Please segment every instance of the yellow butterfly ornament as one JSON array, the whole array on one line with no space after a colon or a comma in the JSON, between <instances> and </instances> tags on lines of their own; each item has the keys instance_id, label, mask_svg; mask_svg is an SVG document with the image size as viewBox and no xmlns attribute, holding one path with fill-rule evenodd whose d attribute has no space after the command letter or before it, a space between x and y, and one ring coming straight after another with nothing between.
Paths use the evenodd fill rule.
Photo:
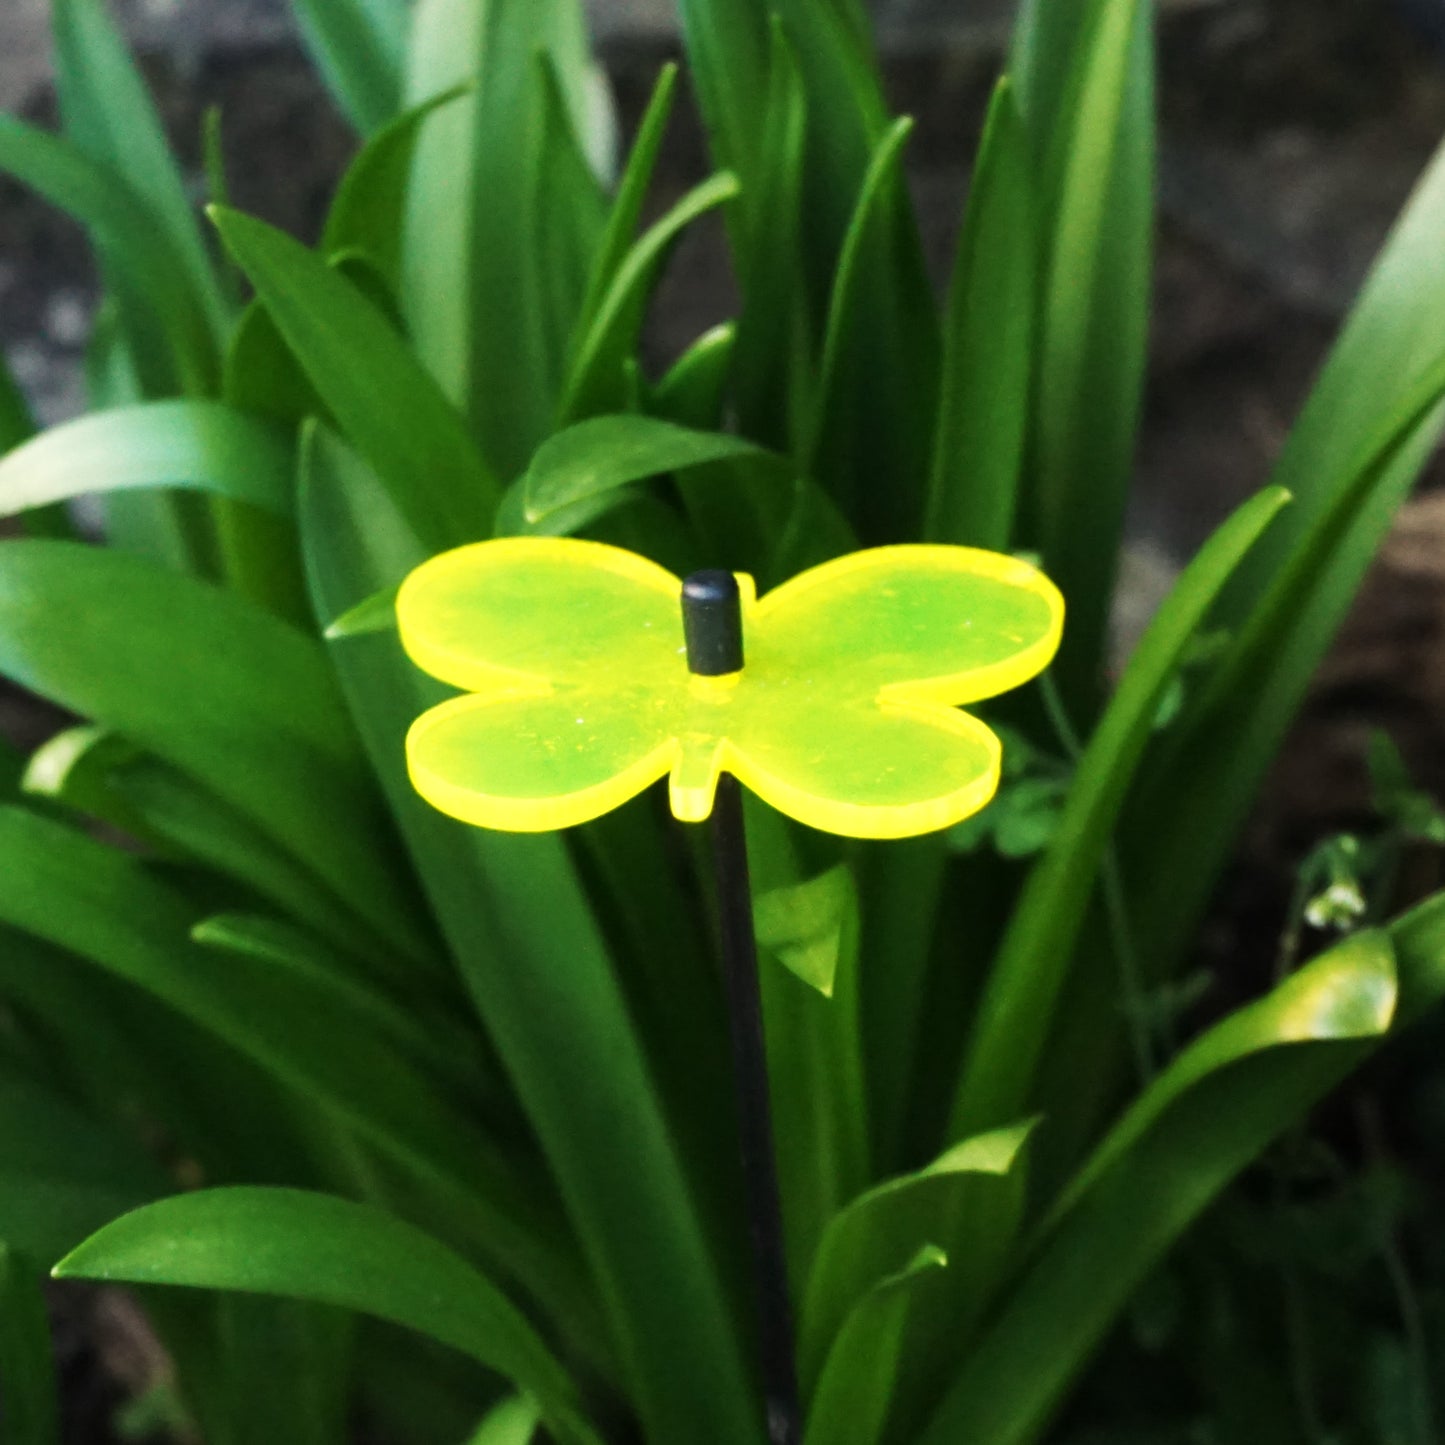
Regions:
<instances>
[{"instance_id":1,"label":"yellow butterfly ornament","mask_svg":"<svg viewBox=\"0 0 1445 1445\"><path fill-rule=\"evenodd\" d=\"M1060 593L1040 571L1019 559L961 546L901 545L859 551L816 566L758 598L750 577L737 573L742 633L738 655L702 676L684 634L684 581L641 556L609 545L576 539L527 537L480 542L437 556L410 573L397 598L402 643L418 667L464 692L416 719L406 741L414 788L435 807L470 824L512 831L540 831L580 824L616 807L666 774L675 816L697 822L709 816L720 774L728 772L777 809L814 828L854 837L897 838L945 828L983 807L997 787L1001 747L993 731L958 707L1017 687L1047 667L1059 644L1064 610Z\"/></svg>"},{"instance_id":2,"label":"yellow butterfly ornament","mask_svg":"<svg viewBox=\"0 0 1445 1445\"><path fill-rule=\"evenodd\" d=\"M760 1371L771 1445L798 1445L803 1437L781 1202L776 1165L740 782L780 811L816 828L861 838L903 837L946 827L982 807L997 789L1001 745L987 725L957 708L1022 684L1047 666L1059 644L1064 607L1057 589L1039 571L1018 559L958 546L908 545L861 551L821 564L759 598L749 576L696 572L685 581L630 551L576 539L506 538L467 546L431 559L408 576L397 598L397 617L404 646L421 668L464 692L416 719L406 739L412 785L432 805L468 823L519 832L560 828L596 818L668 774L673 813L685 822L711 818L719 936L734 1056L742 1166L759 1319Z\"/></svg>"}]
</instances>

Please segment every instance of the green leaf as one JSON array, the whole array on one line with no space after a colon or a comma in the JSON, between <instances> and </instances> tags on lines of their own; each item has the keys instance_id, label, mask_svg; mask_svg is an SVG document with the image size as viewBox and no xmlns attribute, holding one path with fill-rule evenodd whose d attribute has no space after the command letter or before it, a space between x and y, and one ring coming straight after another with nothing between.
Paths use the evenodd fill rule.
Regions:
<instances>
[{"instance_id":1,"label":"green leaf","mask_svg":"<svg viewBox=\"0 0 1445 1445\"><path fill-rule=\"evenodd\" d=\"M1445 146L1441 147L1420 179L1379 256L1276 465L1271 482L1289 488L1298 498L1297 506L1248 566L1224 600L1226 621L1238 626L1266 596L1278 574L1345 494L1354 491L1361 459L1376 445L1381 428L1408 396L1417 395L1445 357L1445 271L1436 241L1445 222ZM1393 512L1393 507L1362 512L1349 543L1350 569L1337 584L1342 598L1353 592L1357 567L1373 553ZM1429 455L1441 428L1438 417L1394 465L1412 477ZM1391 497L1404 495L1406 484L1385 483Z\"/></svg>"},{"instance_id":2,"label":"green leaf","mask_svg":"<svg viewBox=\"0 0 1445 1445\"><path fill-rule=\"evenodd\" d=\"M1087 5L1051 6L1034 0L1020 30L1026 48L1018 67L1021 107L1041 167L1037 211L1045 244L1038 315L1038 364L1029 476L1028 540L1042 552L1045 568L1071 602L1070 630L1058 662L1067 698L1082 717L1092 712L1099 687L1109 603L1135 444L1144 370L1152 250L1154 162L1152 7L1137 0L1088 0Z\"/></svg>"},{"instance_id":3,"label":"green leaf","mask_svg":"<svg viewBox=\"0 0 1445 1445\"><path fill-rule=\"evenodd\" d=\"M374 934L264 832L193 779L149 755L127 739L94 725L79 725L56 734L31 755L20 785L29 796L48 799L107 823L139 841L165 861L194 861L237 880L307 923L354 958L366 959L381 976L396 977L395 960Z\"/></svg>"},{"instance_id":4,"label":"green leaf","mask_svg":"<svg viewBox=\"0 0 1445 1445\"><path fill-rule=\"evenodd\" d=\"M346 1445L350 1438L355 1317L331 1306L251 1293L230 1293L214 1300L215 1353L219 1367L206 1382L207 1401L200 1413L209 1439L220 1425L228 1445L271 1445L280 1438L293 1445ZM154 1316L164 1345L175 1340L174 1325L168 1333L162 1323L179 1312L153 1306L158 1290L144 1290L145 1305ZM198 1379L190 1339L175 1358L176 1374L190 1385Z\"/></svg>"},{"instance_id":5,"label":"green leaf","mask_svg":"<svg viewBox=\"0 0 1445 1445\"><path fill-rule=\"evenodd\" d=\"M328 258L352 248L368 256L394 292L400 288L406 196L415 152L424 123L439 110L462 97L467 87L458 85L392 118L366 143L348 167L334 193L319 247Z\"/></svg>"},{"instance_id":6,"label":"green leaf","mask_svg":"<svg viewBox=\"0 0 1445 1445\"><path fill-rule=\"evenodd\" d=\"M151 360L142 379L150 390L182 389L198 396L213 391L218 367L211 323L203 300L179 280L187 274L187 261L138 195L119 175L62 138L45 133L7 115L0 115L0 168L81 223L92 236L115 282L137 306L126 311L129 325L146 330L136 335L138 361Z\"/></svg>"},{"instance_id":7,"label":"green leaf","mask_svg":"<svg viewBox=\"0 0 1445 1445\"><path fill-rule=\"evenodd\" d=\"M734 368L737 332L735 323L727 322L712 328L697 339L659 380L647 401L647 410L659 418L681 426L702 430L714 430L721 425L727 388Z\"/></svg>"},{"instance_id":8,"label":"green leaf","mask_svg":"<svg viewBox=\"0 0 1445 1445\"><path fill-rule=\"evenodd\" d=\"M31 540L0 545L0 672L59 705L116 731L196 778L308 865L343 901L409 957L428 957L411 914L409 896L324 656L313 641L253 607L211 587L120 554L66 542ZM58 629L49 624L58 616L86 617L86 627Z\"/></svg>"},{"instance_id":9,"label":"green leaf","mask_svg":"<svg viewBox=\"0 0 1445 1445\"><path fill-rule=\"evenodd\" d=\"M505 491L497 510L493 530L496 537L523 536L568 536L585 532L605 518L625 508L648 507L666 510L663 503L649 496L642 486L625 486L594 494L575 503L552 511L536 522L529 522L526 517L524 479L520 478ZM625 539L618 538L617 545L626 545Z\"/></svg>"},{"instance_id":10,"label":"green leaf","mask_svg":"<svg viewBox=\"0 0 1445 1445\"><path fill-rule=\"evenodd\" d=\"M225 961L189 942L197 911L189 901L152 879L138 861L59 825L13 808L0 810L0 850L8 885L0 901L0 921L82 955L212 1031L306 1099L314 1099L423 1184L444 1190L454 1209L463 1201L486 1222L495 1248L521 1279L556 1300L566 1299L568 1265L556 1225L540 1199L530 1196L514 1160L504 1160L459 1112L448 1108L377 1035L371 1019L349 990L320 970L278 969L270 958L233 951Z\"/></svg>"},{"instance_id":11,"label":"green leaf","mask_svg":"<svg viewBox=\"0 0 1445 1445\"><path fill-rule=\"evenodd\" d=\"M810 1273L800 1315L799 1366L805 1389L817 1382L850 1312L880 1283L904 1269L923 1245L942 1238L950 1258L957 1244L961 1278L948 1280L959 1310L943 1338L956 1340L968 1291L974 1313L982 1305L981 1290L1002 1263L1008 1236L998 1237L997 1227L1018 1197L1018 1183L1009 1177L1034 1126L1031 1122L976 1137L955 1146L921 1170L883 1182L852 1200L828 1225Z\"/></svg>"},{"instance_id":12,"label":"green leaf","mask_svg":"<svg viewBox=\"0 0 1445 1445\"><path fill-rule=\"evenodd\" d=\"M937 1123L921 1129L910 1142L910 1124L921 1114L912 1092L915 1079L932 1095L937 1089L924 1075L919 1043L933 1004L930 993L931 955L941 926L941 907L947 862L946 835L933 834L859 847L855 857L862 925L861 954L864 959L887 958L886 968L864 967L861 978L861 1013L875 1174L887 1175L918 1159L918 1149L932 1150L939 1136Z\"/></svg>"},{"instance_id":13,"label":"green leaf","mask_svg":"<svg viewBox=\"0 0 1445 1445\"><path fill-rule=\"evenodd\" d=\"M558 415L562 422L575 421L603 412L624 408L624 364L635 352L647 304L667 257L684 229L698 218L738 196L739 184L735 176L724 172L696 186L636 241L619 266L574 354Z\"/></svg>"},{"instance_id":14,"label":"green leaf","mask_svg":"<svg viewBox=\"0 0 1445 1445\"><path fill-rule=\"evenodd\" d=\"M529 199L529 221L536 240L534 263L537 269L538 323L546 344L546 371L549 387L554 393L566 371L575 334L583 324L583 308L596 275L596 261L609 229L609 202L577 137L563 82L551 57L542 53L534 61L535 80L542 93L542 147Z\"/></svg>"},{"instance_id":15,"label":"green leaf","mask_svg":"<svg viewBox=\"0 0 1445 1445\"><path fill-rule=\"evenodd\" d=\"M544 256L549 240L536 232L534 203L547 161L546 90L538 82L537 58L545 55L559 79L575 136L587 136L598 131L600 92L588 57L584 16L577 0L421 0L415 11L408 94L414 103L465 80L475 81L472 91L428 126L419 143L409 196L404 269L404 308L418 351L449 397L471 417L490 468L504 481L515 477L551 428L560 381L544 320L549 278Z\"/></svg>"},{"instance_id":16,"label":"green leaf","mask_svg":"<svg viewBox=\"0 0 1445 1445\"><path fill-rule=\"evenodd\" d=\"M57 85L66 134L95 161L112 168L144 202L175 255L184 263L183 278L172 278L172 287L189 289L209 318L217 336L225 321L225 307L212 263L202 242L194 209L180 168L170 150L158 115L120 34L101 0L57 0L52 11Z\"/></svg>"},{"instance_id":17,"label":"green leaf","mask_svg":"<svg viewBox=\"0 0 1445 1445\"><path fill-rule=\"evenodd\" d=\"M596 1272L628 1384L659 1445L747 1445L760 1438L760 1425L722 1289L604 942L560 838L547 835L504 835L466 827L428 808L411 789L404 771L402 739L413 718L445 694L407 662L395 637L379 634L335 644L334 659L393 809L400 820L464 978L550 1162L571 1218ZM373 591L395 584L426 555L362 463L322 429L312 429L301 493L302 527L318 615L333 617ZM615 1147L619 1120L626 1120L627 1149Z\"/></svg>"},{"instance_id":18,"label":"green leaf","mask_svg":"<svg viewBox=\"0 0 1445 1445\"><path fill-rule=\"evenodd\" d=\"M574 425L548 439L535 455L522 482L526 522L543 523L554 514L632 483L718 461L745 458L772 464L784 472L788 466L784 459L743 439L719 433L699 432L645 416L621 415L594 418Z\"/></svg>"},{"instance_id":19,"label":"green leaf","mask_svg":"<svg viewBox=\"0 0 1445 1445\"><path fill-rule=\"evenodd\" d=\"M403 0L295 0L292 9L307 48L335 98L360 132L368 135L385 125L395 114L400 104L402 64L407 35L408 10Z\"/></svg>"},{"instance_id":20,"label":"green leaf","mask_svg":"<svg viewBox=\"0 0 1445 1445\"><path fill-rule=\"evenodd\" d=\"M233 409L293 426L309 415L329 416L328 410L283 338L265 305L255 298L243 310L229 340L223 361L221 396Z\"/></svg>"},{"instance_id":21,"label":"green leaf","mask_svg":"<svg viewBox=\"0 0 1445 1445\"><path fill-rule=\"evenodd\" d=\"M47 1265L118 1213L167 1192L171 1184L133 1141L32 1082L0 1070L0 1232L8 1245Z\"/></svg>"},{"instance_id":22,"label":"green leaf","mask_svg":"<svg viewBox=\"0 0 1445 1445\"><path fill-rule=\"evenodd\" d=\"M90 1119L107 1120L128 1140L137 1119L162 1120L177 1159L198 1165L208 1177L223 1179L233 1174L312 1181L316 1176L311 1137L301 1142L301 1110L266 1073L164 1003L88 961L26 932L5 928L0 953L0 991L45 1039L45 1071L32 1067L33 1079L62 1090ZM59 1245L65 1249L124 1207L171 1190L176 1182L149 1165L132 1142L131 1153L149 1168L153 1181L149 1190L93 1219Z\"/></svg>"},{"instance_id":23,"label":"green leaf","mask_svg":"<svg viewBox=\"0 0 1445 1445\"><path fill-rule=\"evenodd\" d=\"M1140 945L1161 973L1171 969L1202 911L1267 766L1283 740L1312 675L1341 622L1378 541L1440 433L1445 383L1444 357L1408 387L1347 470L1351 481L1299 542L1242 629L1233 636L1201 690L1187 702L1181 717L1162 737L1129 823L1122 863L1135 891L1135 926ZM1167 908L1156 890L1170 888Z\"/></svg>"},{"instance_id":24,"label":"green leaf","mask_svg":"<svg viewBox=\"0 0 1445 1445\"><path fill-rule=\"evenodd\" d=\"M1028 425L1037 262L1029 143L1007 76L994 91L969 192L968 209L955 263L945 328L943 371L924 534L927 540L1006 551L1012 542L1024 443Z\"/></svg>"},{"instance_id":25,"label":"green leaf","mask_svg":"<svg viewBox=\"0 0 1445 1445\"><path fill-rule=\"evenodd\" d=\"M1242 506L1214 535L1179 579L1140 642L1109 707L1079 762L1063 813L1046 853L1030 874L999 949L978 1011L966 1064L956 1097L951 1131L955 1137L1000 1124L1028 1106L1034 1075L1121 806L1150 737L1160 701L1180 670L1191 643L1234 570L1288 501L1287 493L1270 488Z\"/></svg>"},{"instance_id":26,"label":"green leaf","mask_svg":"<svg viewBox=\"0 0 1445 1445\"><path fill-rule=\"evenodd\" d=\"M880 1281L853 1307L838 1334L819 1377L807 1417L803 1445L876 1445L883 1437L890 1401L899 1371L912 1297L920 1276L947 1267L948 1259L942 1250L926 1244L901 1271Z\"/></svg>"},{"instance_id":27,"label":"green leaf","mask_svg":"<svg viewBox=\"0 0 1445 1445\"><path fill-rule=\"evenodd\" d=\"M671 61L661 69L639 126L608 217L605 232L597 249L592 272L578 319L581 329L589 329L633 245L673 107L679 67Z\"/></svg>"},{"instance_id":28,"label":"green leaf","mask_svg":"<svg viewBox=\"0 0 1445 1445\"><path fill-rule=\"evenodd\" d=\"M0 352L0 458L35 435L36 427L27 401L17 384L4 355Z\"/></svg>"},{"instance_id":29,"label":"green leaf","mask_svg":"<svg viewBox=\"0 0 1445 1445\"><path fill-rule=\"evenodd\" d=\"M24 764L19 780L19 789L33 799L45 799L110 824L149 846L159 842L150 837L140 821L110 789L110 777L116 767L135 758L139 751L133 743L104 728L81 723L54 734L32 752Z\"/></svg>"},{"instance_id":30,"label":"green leaf","mask_svg":"<svg viewBox=\"0 0 1445 1445\"><path fill-rule=\"evenodd\" d=\"M768 97L768 38L766 10L749 0L679 0L677 9L690 66L690 76L704 120L709 143L720 164L743 175L752 175L763 140L760 118Z\"/></svg>"},{"instance_id":31,"label":"green leaf","mask_svg":"<svg viewBox=\"0 0 1445 1445\"><path fill-rule=\"evenodd\" d=\"M920 1445L952 1445L964 1439L1011 1445L1037 1441L1068 1386L1135 1289L1184 1230L1249 1161L1364 1058L1390 1025L1398 997L1396 961L1388 934L1363 932L1318 958L1263 999L1227 1019L1191 1045L1126 1114L1057 1206L1028 1265L990 1326L970 1352L920 1439Z\"/></svg>"},{"instance_id":32,"label":"green leaf","mask_svg":"<svg viewBox=\"0 0 1445 1445\"><path fill-rule=\"evenodd\" d=\"M794 448L800 440L812 378L814 331L804 253L804 190L808 108L800 66L780 19L773 16L766 121L763 128L756 178L749 188L744 232L735 248L744 302L740 323L735 377L738 415L743 430L780 448Z\"/></svg>"},{"instance_id":33,"label":"green leaf","mask_svg":"<svg viewBox=\"0 0 1445 1445\"><path fill-rule=\"evenodd\" d=\"M1320 1039L1374 1038L1388 1030L1397 1003L1398 981L1391 951L1383 935L1369 931L1357 933L1283 981L1269 996L1232 1014L1180 1053L1120 1120L1052 1206L1045 1229L1058 1222L1117 1161L1133 1147L1181 1096L1223 1065L1268 1047Z\"/></svg>"},{"instance_id":34,"label":"green leaf","mask_svg":"<svg viewBox=\"0 0 1445 1445\"><path fill-rule=\"evenodd\" d=\"M381 590L364 599L325 627L324 636L327 641L337 641L345 638L392 631L396 626L396 600L400 584Z\"/></svg>"},{"instance_id":35,"label":"green leaf","mask_svg":"<svg viewBox=\"0 0 1445 1445\"><path fill-rule=\"evenodd\" d=\"M889 186L896 184L901 174L902 152L915 124L910 117L901 117L893 123L873 154L844 239L831 296L823 349L818 396L810 429L808 455L816 457L829 427L829 412L842 405L843 373L847 351L857 329L856 300L870 258L866 254L869 231Z\"/></svg>"},{"instance_id":36,"label":"green leaf","mask_svg":"<svg viewBox=\"0 0 1445 1445\"><path fill-rule=\"evenodd\" d=\"M229 249L246 271L279 330L333 416L385 482L398 507L434 551L485 535L498 495L496 483L477 452L463 422L390 324L345 280L317 256L277 230L242 214L212 207L213 216Z\"/></svg>"},{"instance_id":37,"label":"green leaf","mask_svg":"<svg viewBox=\"0 0 1445 1445\"><path fill-rule=\"evenodd\" d=\"M799 1297L824 1229L840 1207L863 1187L868 1175L869 1129L860 1036L858 901L852 878L845 866L805 882L793 836L780 816L760 805L748 809L748 838L761 933L759 947L782 954L771 967L765 956L760 976L774 1130L780 1140L807 1140L806 1147L781 1149L778 1160L790 1277L794 1297ZM794 966L810 947L817 954L831 952L832 992L826 996Z\"/></svg>"},{"instance_id":38,"label":"green leaf","mask_svg":"<svg viewBox=\"0 0 1445 1445\"><path fill-rule=\"evenodd\" d=\"M241 882L315 930L354 959L366 960L373 975L395 980L400 972L392 950L330 892L246 817L191 778L152 757L140 754L120 760L107 769L105 784L127 816L139 824L140 836L157 839L165 848ZM405 976L414 977L414 969L407 967Z\"/></svg>"},{"instance_id":39,"label":"green leaf","mask_svg":"<svg viewBox=\"0 0 1445 1445\"><path fill-rule=\"evenodd\" d=\"M281 430L214 401L159 401L91 414L50 429L0 458L0 515L8 515L86 494L132 488L193 488L289 516L292 505L290 491L293 466L289 441Z\"/></svg>"},{"instance_id":40,"label":"green leaf","mask_svg":"<svg viewBox=\"0 0 1445 1445\"><path fill-rule=\"evenodd\" d=\"M530 1445L540 1420L540 1415L536 1404L530 1399L518 1397L507 1401L492 1410L469 1438L465 1445Z\"/></svg>"},{"instance_id":41,"label":"green leaf","mask_svg":"<svg viewBox=\"0 0 1445 1445\"><path fill-rule=\"evenodd\" d=\"M879 141L863 180L838 259L829 305L818 389L805 441L803 471L821 479L866 543L897 542L916 536L921 520L937 389L938 339L931 298L925 292L906 307L892 286L897 259L899 205L903 186L902 151L914 124L906 117L894 123Z\"/></svg>"},{"instance_id":42,"label":"green leaf","mask_svg":"<svg viewBox=\"0 0 1445 1445\"><path fill-rule=\"evenodd\" d=\"M362 1021L363 1027L407 1059L410 1068L423 1075L435 1073L457 1089L477 1094L484 1085L477 1064L481 1046L478 1037L415 990L403 1007L373 985L357 977L351 960L334 952L295 925L270 917L231 913L207 917L190 929L192 939L203 947L241 955L263 969L299 974L305 988L341 998L346 1015Z\"/></svg>"},{"instance_id":43,"label":"green leaf","mask_svg":"<svg viewBox=\"0 0 1445 1445\"><path fill-rule=\"evenodd\" d=\"M1248 618L1205 689L1190 701L1170 733L1130 827L1139 829L1123 860L1139 890L1138 933L1162 973L1171 967L1204 905L1257 787L1395 512L1436 444L1445 418L1437 404L1445 393L1445 365L1434 320L1445 301L1437 254L1429 244L1445 211L1444 149L1432 163L1393 234L1280 462L1277 474L1302 486L1301 511L1291 518L1287 553L1277 538L1262 569L1247 573L1224 603L1233 615ZM1152 889L1175 887L1167 914ZM1183 745L1194 748L1183 768ZM1147 836L1148 852L1136 847Z\"/></svg>"},{"instance_id":44,"label":"green leaf","mask_svg":"<svg viewBox=\"0 0 1445 1445\"><path fill-rule=\"evenodd\" d=\"M302 1299L352 1309L414 1329L466 1353L534 1395L548 1426L565 1445L599 1445L599 1438L582 1415L571 1380L526 1319L493 1284L447 1247L416 1228L373 1207L300 1190L239 1187L181 1195L136 1211L101 1229L55 1266L56 1277L239 1290Z\"/></svg>"},{"instance_id":45,"label":"green leaf","mask_svg":"<svg viewBox=\"0 0 1445 1445\"><path fill-rule=\"evenodd\" d=\"M810 288L815 304L825 299L844 235L852 223L853 201L890 123L880 67L874 55L867 19L858 0L834 0L820 5L808 0L778 0L775 10L796 54L808 102L807 163L799 202L803 219ZM890 204L899 245L878 278L886 312L902 312L931 299L912 216L901 188ZM753 113L754 126L765 120L761 112Z\"/></svg>"},{"instance_id":46,"label":"green leaf","mask_svg":"<svg viewBox=\"0 0 1445 1445\"><path fill-rule=\"evenodd\" d=\"M60 1445L57 1381L51 1345L48 1314L38 1272L6 1243L0 1243L0 1396L4 1401L4 1420L7 1445Z\"/></svg>"},{"instance_id":47,"label":"green leaf","mask_svg":"<svg viewBox=\"0 0 1445 1445\"><path fill-rule=\"evenodd\" d=\"M754 899L754 923L758 944L769 951L800 980L827 998L832 998L839 962L850 920L856 921L857 898L848 869L841 865L806 882L766 892Z\"/></svg>"}]
</instances>

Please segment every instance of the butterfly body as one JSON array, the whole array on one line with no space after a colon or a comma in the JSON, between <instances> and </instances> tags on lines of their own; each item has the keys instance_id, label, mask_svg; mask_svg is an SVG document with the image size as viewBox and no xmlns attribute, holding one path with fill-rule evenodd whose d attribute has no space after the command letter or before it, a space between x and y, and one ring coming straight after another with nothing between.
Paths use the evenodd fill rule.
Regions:
<instances>
[{"instance_id":1,"label":"butterfly body","mask_svg":"<svg viewBox=\"0 0 1445 1445\"><path fill-rule=\"evenodd\" d=\"M430 560L408 578L397 601L402 640L418 666L467 692L418 718L408 737L408 761L417 791L444 811L478 825L524 831L564 827L598 816L668 774L673 812L687 822L708 817L719 774L726 770L779 809L815 827L854 836L898 837L944 827L984 805L997 785L1000 746L991 730L956 706L998 693L1034 675L1054 655L1062 622L1062 601L1048 579L1018 560L962 547L908 546L873 549L824 563L758 599L750 578L740 575L745 663L739 672L704 678L688 671L678 578L634 553L576 539L512 538L465 547Z\"/></svg>"}]
</instances>

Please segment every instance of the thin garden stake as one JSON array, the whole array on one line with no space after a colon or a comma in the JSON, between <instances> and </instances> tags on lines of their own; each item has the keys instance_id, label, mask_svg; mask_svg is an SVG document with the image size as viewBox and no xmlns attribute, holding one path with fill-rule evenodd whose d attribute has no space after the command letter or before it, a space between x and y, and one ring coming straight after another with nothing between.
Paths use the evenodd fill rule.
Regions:
<instances>
[{"instance_id":1,"label":"thin garden stake","mask_svg":"<svg viewBox=\"0 0 1445 1445\"><path fill-rule=\"evenodd\" d=\"M729 773L719 776L711 820L711 837L738 1106L744 1183L760 1316L761 1361L770 1445L798 1445L802 1434L780 1194L777 1173L756 947L740 783ZM710 569L689 575L681 592L688 667L696 675L719 677L740 672L743 665L742 624L738 584L731 573Z\"/></svg>"}]
</instances>

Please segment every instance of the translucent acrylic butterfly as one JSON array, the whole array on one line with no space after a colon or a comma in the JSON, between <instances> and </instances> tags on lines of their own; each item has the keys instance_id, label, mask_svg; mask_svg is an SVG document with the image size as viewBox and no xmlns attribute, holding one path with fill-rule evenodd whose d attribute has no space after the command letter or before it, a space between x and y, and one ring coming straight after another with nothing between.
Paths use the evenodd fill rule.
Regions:
<instances>
[{"instance_id":1,"label":"translucent acrylic butterfly","mask_svg":"<svg viewBox=\"0 0 1445 1445\"><path fill-rule=\"evenodd\" d=\"M899 838L946 827L984 806L997 787L1001 746L989 727L956 707L1014 688L1047 667L1059 643L1064 603L1053 583L1024 561L968 548L912 544L860 551L812 568L757 599L751 579L741 574L745 661L742 670L719 678L691 675L685 655L679 578L645 558L612 546L574 539L508 538L471 545L434 557L406 578L396 610L404 647L420 668L465 692L419 717L406 738L409 769L416 790L435 807L471 824L513 831L539 831L579 824L614 808L666 774L673 813L687 822L707 818L720 772L730 772L774 807L815 828L856 837Z\"/></svg>"}]
</instances>

